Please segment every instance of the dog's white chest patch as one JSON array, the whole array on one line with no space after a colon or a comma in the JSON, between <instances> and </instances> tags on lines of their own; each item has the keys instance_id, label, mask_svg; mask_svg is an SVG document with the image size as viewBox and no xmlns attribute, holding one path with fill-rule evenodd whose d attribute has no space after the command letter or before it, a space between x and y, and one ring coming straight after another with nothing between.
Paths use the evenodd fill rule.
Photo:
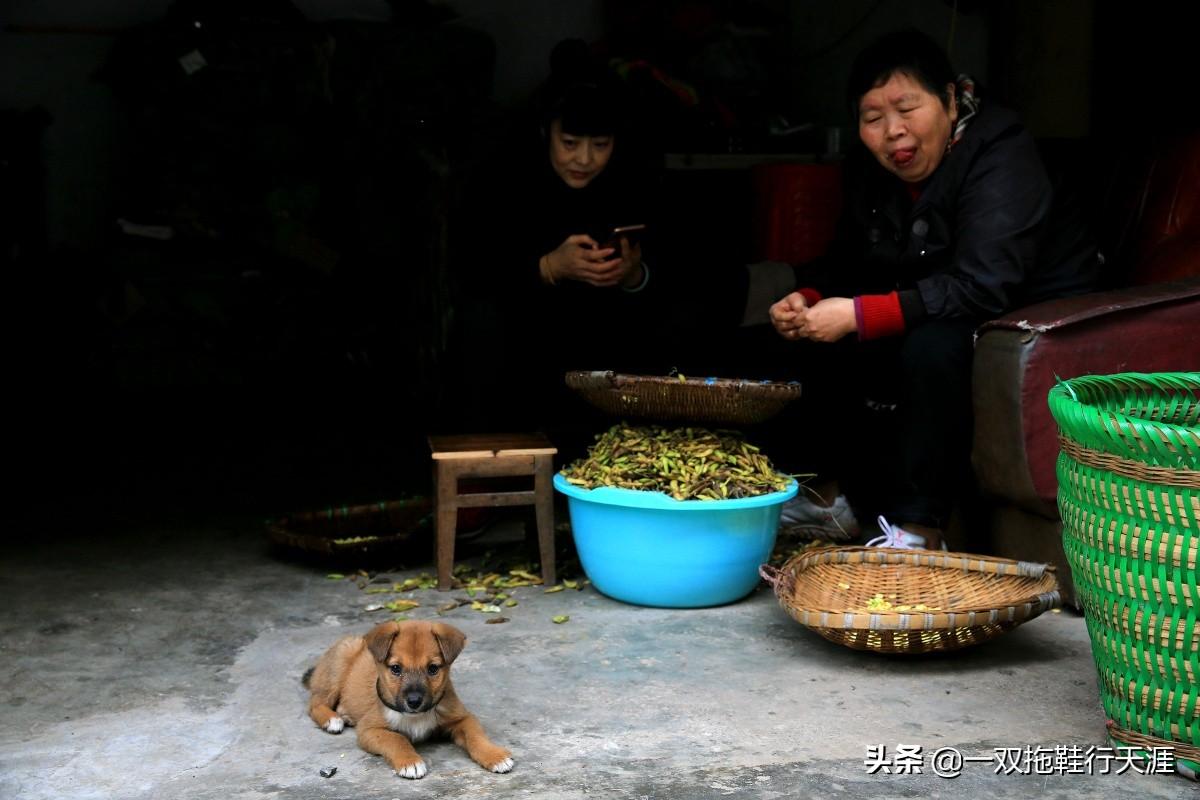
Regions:
<instances>
[{"instance_id":1,"label":"dog's white chest patch","mask_svg":"<svg viewBox=\"0 0 1200 800\"><path fill-rule=\"evenodd\" d=\"M407 714L395 711L389 708L384 708L383 713L389 728L405 735L413 742L417 742L427 738L436 731L438 724L435 712L431 710L417 714Z\"/></svg>"}]
</instances>

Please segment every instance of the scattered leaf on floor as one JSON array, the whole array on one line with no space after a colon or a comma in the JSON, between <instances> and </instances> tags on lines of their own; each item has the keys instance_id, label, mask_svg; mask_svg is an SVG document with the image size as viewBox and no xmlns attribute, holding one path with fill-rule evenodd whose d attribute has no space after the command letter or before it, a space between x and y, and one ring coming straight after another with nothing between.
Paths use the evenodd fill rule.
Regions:
<instances>
[{"instance_id":1,"label":"scattered leaf on floor","mask_svg":"<svg viewBox=\"0 0 1200 800\"><path fill-rule=\"evenodd\" d=\"M512 569L509 574L519 578L537 583L541 583L542 581L540 577L522 569Z\"/></svg>"},{"instance_id":2,"label":"scattered leaf on floor","mask_svg":"<svg viewBox=\"0 0 1200 800\"><path fill-rule=\"evenodd\" d=\"M343 580L345 577L345 575L338 573L330 573L325 577L329 580Z\"/></svg>"},{"instance_id":3,"label":"scattered leaf on floor","mask_svg":"<svg viewBox=\"0 0 1200 800\"><path fill-rule=\"evenodd\" d=\"M437 610L439 614L448 612L456 609L462 604L458 602L452 602L444 605L439 606Z\"/></svg>"},{"instance_id":4,"label":"scattered leaf on floor","mask_svg":"<svg viewBox=\"0 0 1200 800\"><path fill-rule=\"evenodd\" d=\"M514 607L518 605L518 601L511 598L505 601L505 606L510 607Z\"/></svg>"},{"instance_id":5,"label":"scattered leaf on floor","mask_svg":"<svg viewBox=\"0 0 1200 800\"><path fill-rule=\"evenodd\" d=\"M563 580L562 583L565 588L571 589L575 589L579 588L578 582L574 580Z\"/></svg>"},{"instance_id":6,"label":"scattered leaf on floor","mask_svg":"<svg viewBox=\"0 0 1200 800\"><path fill-rule=\"evenodd\" d=\"M569 615L557 615L552 618L552 622L556 624L561 624L566 622L570 619Z\"/></svg>"},{"instance_id":7,"label":"scattered leaf on floor","mask_svg":"<svg viewBox=\"0 0 1200 800\"><path fill-rule=\"evenodd\" d=\"M386 608L391 611L402 612L407 611L420 606L420 602L413 600L395 600L386 604Z\"/></svg>"},{"instance_id":8,"label":"scattered leaf on floor","mask_svg":"<svg viewBox=\"0 0 1200 800\"><path fill-rule=\"evenodd\" d=\"M544 593L553 593L560 592L564 590L565 586L560 584L544 589Z\"/></svg>"},{"instance_id":9,"label":"scattered leaf on floor","mask_svg":"<svg viewBox=\"0 0 1200 800\"><path fill-rule=\"evenodd\" d=\"M509 622L509 618L501 616L497 617L490 618L485 621L485 624L498 624L505 623Z\"/></svg>"},{"instance_id":10,"label":"scattered leaf on floor","mask_svg":"<svg viewBox=\"0 0 1200 800\"><path fill-rule=\"evenodd\" d=\"M380 603L374 603L366 606L364 609L367 612L371 612L378 611L384 609L384 605Z\"/></svg>"}]
</instances>

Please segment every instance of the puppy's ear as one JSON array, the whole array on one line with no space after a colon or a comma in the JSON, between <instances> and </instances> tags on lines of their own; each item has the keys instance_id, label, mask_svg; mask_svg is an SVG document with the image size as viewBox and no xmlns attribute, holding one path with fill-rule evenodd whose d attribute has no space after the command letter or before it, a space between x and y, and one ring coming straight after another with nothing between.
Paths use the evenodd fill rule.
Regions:
<instances>
[{"instance_id":1,"label":"puppy's ear","mask_svg":"<svg viewBox=\"0 0 1200 800\"><path fill-rule=\"evenodd\" d=\"M367 648L377 662L383 662L386 658L394 639L399 631L399 624L395 622L387 622L376 626L364 637Z\"/></svg>"},{"instance_id":2,"label":"puppy's ear","mask_svg":"<svg viewBox=\"0 0 1200 800\"><path fill-rule=\"evenodd\" d=\"M447 665L451 664L457 657L465 646L466 637L459 629L441 622L432 624L432 631L441 651L443 659Z\"/></svg>"}]
</instances>

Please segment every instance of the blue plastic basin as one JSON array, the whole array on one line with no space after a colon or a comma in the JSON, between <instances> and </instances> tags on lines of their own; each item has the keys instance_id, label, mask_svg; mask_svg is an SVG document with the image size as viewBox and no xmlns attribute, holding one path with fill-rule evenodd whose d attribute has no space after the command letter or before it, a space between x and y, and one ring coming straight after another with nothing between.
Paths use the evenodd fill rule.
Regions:
<instances>
[{"instance_id":1,"label":"blue plastic basin","mask_svg":"<svg viewBox=\"0 0 1200 800\"><path fill-rule=\"evenodd\" d=\"M573 535L581 564L594 586L605 595L632 604L660 607L705 607L729 603L748 595L759 582L758 567L767 560L774 545L782 504L797 494L798 486L794 480L787 490L750 498L708 501L694 500L678 501L662 493L606 487L583 490L555 474L553 486L567 497Z\"/></svg>"}]
</instances>

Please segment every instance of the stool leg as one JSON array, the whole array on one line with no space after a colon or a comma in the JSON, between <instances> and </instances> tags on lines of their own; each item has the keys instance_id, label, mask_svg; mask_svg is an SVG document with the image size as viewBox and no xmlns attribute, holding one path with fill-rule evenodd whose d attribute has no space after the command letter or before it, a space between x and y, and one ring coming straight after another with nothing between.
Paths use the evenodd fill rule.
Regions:
<instances>
[{"instance_id":1,"label":"stool leg","mask_svg":"<svg viewBox=\"0 0 1200 800\"><path fill-rule=\"evenodd\" d=\"M435 522L436 552L435 556L439 590L446 591L452 589L452 576L457 522L458 472L454 466L444 461L438 461L434 469L434 479L436 499L436 518Z\"/></svg>"},{"instance_id":2,"label":"stool leg","mask_svg":"<svg viewBox=\"0 0 1200 800\"><path fill-rule=\"evenodd\" d=\"M556 581L554 515L552 476L552 455L540 455L535 457L535 503L536 523L543 580L545 587L553 586Z\"/></svg>"}]
</instances>

